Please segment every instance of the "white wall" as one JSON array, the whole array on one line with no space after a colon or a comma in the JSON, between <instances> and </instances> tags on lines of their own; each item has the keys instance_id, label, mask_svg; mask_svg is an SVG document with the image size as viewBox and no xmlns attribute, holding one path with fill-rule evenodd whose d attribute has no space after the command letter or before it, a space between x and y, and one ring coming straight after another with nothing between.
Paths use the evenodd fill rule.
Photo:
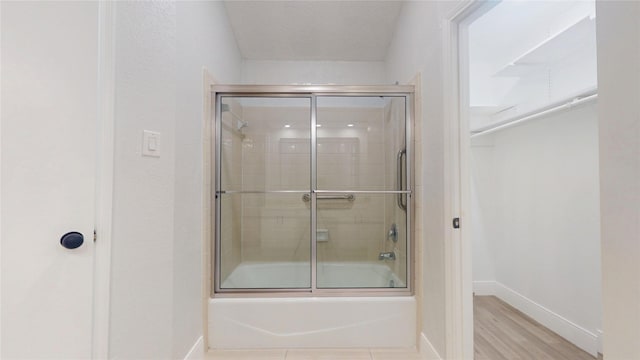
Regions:
<instances>
[{"instance_id":1,"label":"white wall","mask_svg":"<svg viewBox=\"0 0 640 360\"><path fill-rule=\"evenodd\" d=\"M201 282L202 223L203 219L202 209L203 153L202 144L203 114L203 66L221 83L237 83L240 78L241 58L222 3L213 1L190 1L177 3L177 44L178 64L177 99L175 126L175 173L174 236L173 259L174 263L173 316L173 358L182 358L202 333L202 324L203 320Z\"/></svg>"},{"instance_id":2,"label":"white wall","mask_svg":"<svg viewBox=\"0 0 640 360\"><path fill-rule=\"evenodd\" d=\"M640 251L640 109L638 105L640 98L640 13L640 1L597 1L597 20L599 103L598 110L600 137L600 155L603 291L604 329L604 353L606 359L640 359Z\"/></svg>"},{"instance_id":3,"label":"white wall","mask_svg":"<svg viewBox=\"0 0 640 360\"><path fill-rule=\"evenodd\" d=\"M110 356L114 358L150 358L165 359L170 357L172 344L173 260L174 151L176 61L176 43L175 4L142 2L138 3L121 2L116 4L115 153L111 293ZM141 157L141 141L143 128L161 132L161 158Z\"/></svg>"},{"instance_id":4,"label":"white wall","mask_svg":"<svg viewBox=\"0 0 640 360\"><path fill-rule=\"evenodd\" d=\"M444 130L443 68L442 44L443 38L441 26L442 21L460 2L413 2L405 2L398 20L398 26L389 50L386 63L387 83L408 83L418 72L422 72L422 145L415 144L417 148L422 147L423 183L416 186L416 191L423 194L422 198L417 200L423 203L424 237L422 250L423 273L416 276L423 289L422 320L422 331L442 358L446 358L445 290L444 245L445 232L444 209L445 190L444 177Z\"/></svg>"},{"instance_id":5,"label":"white wall","mask_svg":"<svg viewBox=\"0 0 640 360\"><path fill-rule=\"evenodd\" d=\"M549 116L512 128L478 138L493 137L493 146L477 145L472 147L472 182L476 191L472 200L474 267L474 281L494 281L521 296L587 331L581 338L573 338L561 328L550 328L595 355L598 343L595 335L601 327L600 224L598 148L598 130L596 109L593 104ZM529 313L531 309L521 308L522 312ZM494 279L489 271L493 267Z\"/></svg>"},{"instance_id":6,"label":"white wall","mask_svg":"<svg viewBox=\"0 0 640 360\"><path fill-rule=\"evenodd\" d=\"M495 263L495 257L500 254L499 250L491 240L493 235L497 232L496 225L499 225L497 218L499 208L495 205L497 186L495 179L496 171L494 151L494 136L488 135L473 140L470 153L471 159L469 163L470 169L470 213L472 241L472 269L474 288L481 286L484 282L494 282L496 278Z\"/></svg>"},{"instance_id":7,"label":"white wall","mask_svg":"<svg viewBox=\"0 0 640 360\"><path fill-rule=\"evenodd\" d=\"M328 84L355 85L379 85L385 83L385 62L345 61L271 61L243 60L241 82L245 84Z\"/></svg>"},{"instance_id":8,"label":"white wall","mask_svg":"<svg viewBox=\"0 0 640 360\"><path fill-rule=\"evenodd\" d=\"M202 133L202 65L223 81L233 82L239 80L240 57L226 20L223 3L117 2L116 6L115 156L110 343L110 358L151 358L156 359L183 358L202 333L201 290L201 231ZM161 135L161 158L141 157L141 139L143 129L159 131Z\"/></svg>"}]
</instances>

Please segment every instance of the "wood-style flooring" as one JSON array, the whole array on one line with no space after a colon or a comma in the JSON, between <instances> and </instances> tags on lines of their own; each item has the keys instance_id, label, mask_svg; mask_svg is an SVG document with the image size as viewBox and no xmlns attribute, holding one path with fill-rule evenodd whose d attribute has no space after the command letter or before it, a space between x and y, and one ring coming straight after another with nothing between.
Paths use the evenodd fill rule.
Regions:
<instances>
[{"instance_id":1,"label":"wood-style flooring","mask_svg":"<svg viewBox=\"0 0 640 360\"><path fill-rule=\"evenodd\" d=\"M474 324L475 360L512 360L523 359L542 360L546 359L553 360L594 360L595 358L521 312L494 296L474 296Z\"/></svg>"}]
</instances>

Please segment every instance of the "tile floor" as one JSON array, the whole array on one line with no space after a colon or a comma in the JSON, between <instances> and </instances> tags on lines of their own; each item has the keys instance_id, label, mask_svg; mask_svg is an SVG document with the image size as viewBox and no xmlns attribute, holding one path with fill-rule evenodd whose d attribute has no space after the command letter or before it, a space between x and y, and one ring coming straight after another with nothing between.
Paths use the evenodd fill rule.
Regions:
<instances>
[{"instance_id":1,"label":"tile floor","mask_svg":"<svg viewBox=\"0 0 640 360\"><path fill-rule=\"evenodd\" d=\"M399 349L295 349L281 349L276 350L217 350L208 352L204 360L420 360L422 359L418 352L414 349L409 350Z\"/></svg>"}]
</instances>

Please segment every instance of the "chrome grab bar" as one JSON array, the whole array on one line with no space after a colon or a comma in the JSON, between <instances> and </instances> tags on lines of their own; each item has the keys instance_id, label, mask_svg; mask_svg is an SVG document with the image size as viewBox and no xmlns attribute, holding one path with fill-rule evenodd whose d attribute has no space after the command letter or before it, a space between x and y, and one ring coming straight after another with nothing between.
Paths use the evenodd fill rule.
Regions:
<instances>
[{"instance_id":1,"label":"chrome grab bar","mask_svg":"<svg viewBox=\"0 0 640 360\"><path fill-rule=\"evenodd\" d=\"M317 194L317 200L347 200L351 202L355 201L355 196L354 194L334 195L327 195ZM310 200L310 195L305 193L302 197L302 201L305 202L309 202Z\"/></svg>"},{"instance_id":2,"label":"chrome grab bar","mask_svg":"<svg viewBox=\"0 0 640 360\"><path fill-rule=\"evenodd\" d=\"M381 260L396 260L396 257L395 252L380 252L379 255L378 259Z\"/></svg>"},{"instance_id":3,"label":"chrome grab bar","mask_svg":"<svg viewBox=\"0 0 640 360\"><path fill-rule=\"evenodd\" d=\"M406 159L406 149L403 148L398 152L397 157L397 184L398 190L403 191L403 185L402 162L402 158L405 157ZM406 204L403 199L403 194L398 192L397 197L397 204L400 209L406 212Z\"/></svg>"}]
</instances>

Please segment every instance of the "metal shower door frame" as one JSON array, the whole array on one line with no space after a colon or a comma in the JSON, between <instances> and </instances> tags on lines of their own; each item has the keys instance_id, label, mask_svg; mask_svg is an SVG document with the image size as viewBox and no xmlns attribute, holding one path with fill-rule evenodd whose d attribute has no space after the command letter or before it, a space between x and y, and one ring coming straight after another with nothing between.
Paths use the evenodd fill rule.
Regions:
<instances>
[{"instance_id":1,"label":"metal shower door frame","mask_svg":"<svg viewBox=\"0 0 640 360\"><path fill-rule=\"evenodd\" d=\"M211 138L214 143L212 148L214 163L212 167L212 209L214 209L212 235L211 260L211 297L258 297L343 296L413 296L415 263L413 224L413 163L414 85L373 86L315 85L217 85L212 87L213 121ZM308 194L310 201L311 280L309 288L277 288L221 289L221 235L221 195L226 192L221 189L221 126L222 112L221 99L226 96L241 97L290 98L309 98L310 102L311 189L307 191L290 190L272 191L233 191L233 193L293 193ZM406 279L407 283L405 288L317 288L316 280L317 276L317 202L319 194L395 194L399 197L406 196L406 253ZM358 190L351 191L335 190L317 190L317 97L369 97L373 96L405 98L405 123L406 179L407 189L374 191Z\"/></svg>"}]
</instances>

